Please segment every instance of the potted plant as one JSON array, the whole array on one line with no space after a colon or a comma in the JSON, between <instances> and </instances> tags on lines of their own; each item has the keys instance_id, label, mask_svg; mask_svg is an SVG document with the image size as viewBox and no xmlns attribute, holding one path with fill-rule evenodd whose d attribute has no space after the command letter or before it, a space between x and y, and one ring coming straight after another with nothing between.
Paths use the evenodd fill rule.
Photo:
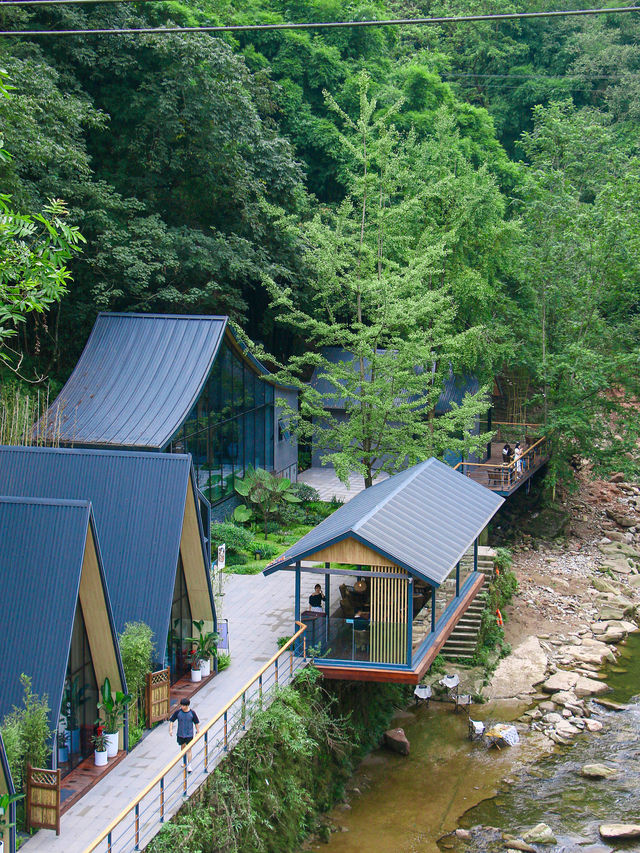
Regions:
<instances>
[{"instance_id":1,"label":"potted plant","mask_svg":"<svg viewBox=\"0 0 640 853\"><path fill-rule=\"evenodd\" d=\"M4 845L3 836L5 831L10 829L16 824L11 822L10 821L10 806L20 800L25 796L22 794L7 794L0 794L0 853L3 853L4 849Z\"/></svg>"},{"instance_id":2,"label":"potted plant","mask_svg":"<svg viewBox=\"0 0 640 853\"><path fill-rule=\"evenodd\" d=\"M188 642L195 644L200 669L202 677L208 677L211 672L211 658L217 657L217 642L220 636L215 632L207 632L203 631L204 625L204 620L193 620L193 624L198 630L198 637L187 638Z\"/></svg>"},{"instance_id":3,"label":"potted plant","mask_svg":"<svg viewBox=\"0 0 640 853\"><path fill-rule=\"evenodd\" d=\"M68 744L68 732L66 730L58 730L57 735L58 765L67 763L69 759Z\"/></svg>"},{"instance_id":4,"label":"potted plant","mask_svg":"<svg viewBox=\"0 0 640 853\"><path fill-rule=\"evenodd\" d=\"M191 660L191 682L200 682L202 678L202 672L200 666L201 663L198 651L199 650L195 649L190 652Z\"/></svg>"},{"instance_id":5,"label":"potted plant","mask_svg":"<svg viewBox=\"0 0 640 853\"><path fill-rule=\"evenodd\" d=\"M123 723L125 710L132 701L131 695L125 694L120 691L112 692L109 679L105 678L101 691L102 700L97 706L104 716L104 720L97 720L98 725L102 725L108 742L108 757L114 757L118 751L118 745L119 731Z\"/></svg>"},{"instance_id":6,"label":"potted plant","mask_svg":"<svg viewBox=\"0 0 640 853\"><path fill-rule=\"evenodd\" d=\"M108 744L107 737L102 728L103 727L98 727L96 733L92 738L92 742L94 747L94 762L96 766L104 766L107 764L108 756Z\"/></svg>"}]
</instances>

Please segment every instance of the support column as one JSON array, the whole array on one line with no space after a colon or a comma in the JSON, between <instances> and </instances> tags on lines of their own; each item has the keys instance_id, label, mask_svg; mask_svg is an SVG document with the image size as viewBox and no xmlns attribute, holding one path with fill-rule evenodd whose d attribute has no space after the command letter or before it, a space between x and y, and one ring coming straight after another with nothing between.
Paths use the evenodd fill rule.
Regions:
<instances>
[{"instance_id":1,"label":"support column","mask_svg":"<svg viewBox=\"0 0 640 853\"><path fill-rule=\"evenodd\" d=\"M478 539L477 536L474 542L474 572L478 572Z\"/></svg>"},{"instance_id":2,"label":"support column","mask_svg":"<svg viewBox=\"0 0 640 853\"><path fill-rule=\"evenodd\" d=\"M328 619L330 615L330 575L326 573L325 578L325 611ZM325 561L325 569L330 569L330 563Z\"/></svg>"},{"instance_id":3,"label":"support column","mask_svg":"<svg viewBox=\"0 0 640 853\"><path fill-rule=\"evenodd\" d=\"M300 603L301 581L301 576L300 561L296 562L295 575L295 597L294 601L295 613L295 621L300 622ZM300 639L296 643L295 653L300 655ZM294 627L294 633L300 629L297 623Z\"/></svg>"},{"instance_id":4,"label":"support column","mask_svg":"<svg viewBox=\"0 0 640 853\"><path fill-rule=\"evenodd\" d=\"M459 560L456 566L456 598L458 598L460 594L460 562Z\"/></svg>"},{"instance_id":5,"label":"support column","mask_svg":"<svg viewBox=\"0 0 640 853\"><path fill-rule=\"evenodd\" d=\"M407 666L411 667L412 663L412 633L413 611L413 579L410 575L408 582L408 592L407 599L408 597L407 628Z\"/></svg>"},{"instance_id":6,"label":"support column","mask_svg":"<svg viewBox=\"0 0 640 853\"><path fill-rule=\"evenodd\" d=\"M436 616L436 587L432 587L431 604L432 604L431 619L431 632L433 633L435 632Z\"/></svg>"}]
</instances>

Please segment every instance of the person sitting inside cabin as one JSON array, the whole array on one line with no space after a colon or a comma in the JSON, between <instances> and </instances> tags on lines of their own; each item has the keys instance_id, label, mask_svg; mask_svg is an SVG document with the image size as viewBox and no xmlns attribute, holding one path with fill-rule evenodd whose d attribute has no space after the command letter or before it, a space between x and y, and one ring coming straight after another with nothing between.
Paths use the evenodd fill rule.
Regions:
<instances>
[{"instance_id":1,"label":"person sitting inside cabin","mask_svg":"<svg viewBox=\"0 0 640 853\"><path fill-rule=\"evenodd\" d=\"M507 465L511 461L511 457L512 453L509 443L507 442L504 446L502 450L502 463Z\"/></svg>"},{"instance_id":2,"label":"person sitting inside cabin","mask_svg":"<svg viewBox=\"0 0 640 853\"><path fill-rule=\"evenodd\" d=\"M309 596L309 603L311 611L323 613L324 611L321 603L325 600L325 596L322 592L320 584L316 584L314 589L314 593Z\"/></svg>"}]
</instances>

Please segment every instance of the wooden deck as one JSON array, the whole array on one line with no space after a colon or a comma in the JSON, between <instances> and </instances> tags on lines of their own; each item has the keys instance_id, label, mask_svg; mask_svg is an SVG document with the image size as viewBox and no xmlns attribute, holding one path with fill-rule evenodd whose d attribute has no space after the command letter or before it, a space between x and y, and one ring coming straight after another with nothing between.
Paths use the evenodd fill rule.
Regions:
<instances>
[{"instance_id":1,"label":"wooden deck","mask_svg":"<svg viewBox=\"0 0 640 853\"><path fill-rule=\"evenodd\" d=\"M550 457L547 440L543 437L524 449L520 465L515 461L507 465L502 462L502 454L503 442L491 442L491 457L483 463L462 462L457 465L456 469L480 484L505 497L510 496L529 481L540 468L547 463Z\"/></svg>"},{"instance_id":2,"label":"wooden deck","mask_svg":"<svg viewBox=\"0 0 640 853\"><path fill-rule=\"evenodd\" d=\"M60 814L62 815L119 764L127 755L126 751L120 750L116 756L109 759L107 765L99 767L95 765L93 755L83 760L69 773L62 779L60 789Z\"/></svg>"}]
</instances>

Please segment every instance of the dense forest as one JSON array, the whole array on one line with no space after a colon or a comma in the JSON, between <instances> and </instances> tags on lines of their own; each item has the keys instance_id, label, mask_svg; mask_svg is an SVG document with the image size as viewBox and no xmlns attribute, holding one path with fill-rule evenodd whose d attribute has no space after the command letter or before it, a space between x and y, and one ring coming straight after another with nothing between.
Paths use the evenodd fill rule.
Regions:
<instances>
[{"instance_id":1,"label":"dense forest","mask_svg":"<svg viewBox=\"0 0 640 853\"><path fill-rule=\"evenodd\" d=\"M640 17L630 14L406 27L172 35L113 35L0 39L0 61L7 96L0 98L0 191L5 205L0 326L13 323L2 288L11 278L6 214L36 219L59 235L68 272L63 299L27 313L7 351L25 379L47 376L59 383L69 374L99 310L227 314L281 364L323 344L349 340L327 334L318 293L333 306L333 320L357 336L369 321L361 316L352 321L337 297L339 281L361 265L394 278L396 328L387 340L383 328L374 345L414 339L420 328L437 326L443 365L475 373L489 386L498 375L514 390L514 414L537 412L555 442L558 471L581 455L589 455L609 470L635 467L640 426L636 401L640 346ZM478 12L462 0L380 0L359 5L343 0L205 0L154 2L0 9L2 29L58 29L379 19ZM359 204L373 174L380 199L365 240L358 234ZM482 12L533 11L539 5L493 0ZM363 179L362 133L373 142ZM414 309L415 293L429 294L429 311Z\"/></svg>"}]
</instances>

